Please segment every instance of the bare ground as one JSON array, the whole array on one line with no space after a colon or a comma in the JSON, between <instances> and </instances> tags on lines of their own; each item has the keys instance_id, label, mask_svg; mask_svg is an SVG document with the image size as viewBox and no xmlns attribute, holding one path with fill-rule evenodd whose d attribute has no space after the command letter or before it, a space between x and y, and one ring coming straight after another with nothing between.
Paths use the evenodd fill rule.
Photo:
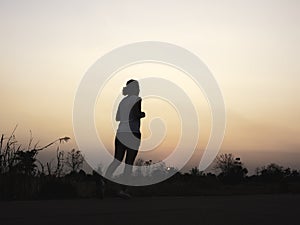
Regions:
<instances>
[{"instance_id":1,"label":"bare ground","mask_svg":"<svg viewBox=\"0 0 300 225\"><path fill-rule=\"evenodd\" d=\"M215 225L220 224L263 225L275 225L280 224L287 225L300 224L300 195L251 195L247 196L208 196L186 197L164 197L142 198L133 198L129 200L125 200L116 198L108 198L103 200L93 199L57 200L31 201L20 201L0 202L0 225L18 224L35 225L35 224L48 225L69 224L74 225L81 224L85 225L102 224L106 225L113 224L125 224L136 225L160 224L167 225L180 224L194 225L192 224Z\"/></svg>"}]
</instances>

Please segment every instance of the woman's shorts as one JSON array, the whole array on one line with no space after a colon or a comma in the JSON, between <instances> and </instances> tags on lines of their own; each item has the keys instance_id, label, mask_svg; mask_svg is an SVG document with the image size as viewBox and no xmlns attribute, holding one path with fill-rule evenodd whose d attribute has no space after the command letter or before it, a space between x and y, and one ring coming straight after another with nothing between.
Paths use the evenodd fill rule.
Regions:
<instances>
[{"instance_id":1,"label":"woman's shorts","mask_svg":"<svg viewBox=\"0 0 300 225\"><path fill-rule=\"evenodd\" d=\"M122 132L121 132L118 132L116 135L116 137L121 144L128 149L138 150L141 142L141 133Z\"/></svg>"}]
</instances>

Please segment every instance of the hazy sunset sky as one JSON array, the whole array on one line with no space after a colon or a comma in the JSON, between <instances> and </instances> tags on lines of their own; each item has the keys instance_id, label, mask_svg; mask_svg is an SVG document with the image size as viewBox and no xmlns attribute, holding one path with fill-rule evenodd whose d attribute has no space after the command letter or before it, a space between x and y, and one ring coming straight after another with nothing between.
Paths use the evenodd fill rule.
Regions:
<instances>
[{"instance_id":1,"label":"hazy sunset sky","mask_svg":"<svg viewBox=\"0 0 300 225\"><path fill-rule=\"evenodd\" d=\"M190 50L206 64L217 80L224 96L227 114L227 128L221 152L232 152L239 156L248 164L276 162L300 168L300 87L300 1L295 0L235 1L76 1L28 1L0 0L0 87L1 93L0 132L8 135L16 124L18 124L17 137L20 141L26 143L30 129L42 145L58 137L68 135L74 140L65 147L76 147L72 123L72 107L77 88L81 79L90 66L100 57L113 49L129 43L148 40L169 42ZM175 77L180 84L179 72L165 66L142 64L123 69L111 83L114 92L105 91L107 101L99 99L96 106L96 113L101 111L113 96L120 93L125 81L135 73L135 78L146 77L155 74L163 74L168 78ZM209 109L201 93L188 83L183 83L183 88L190 91L191 97L199 100L197 104L202 116L199 120L205 131L200 138L197 155L201 154L208 138L210 123ZM163 108L173 114L172 109L163 103L144 99L143 110L151 116L159 116ZM178 134L170 132L166 143L159 149L156 158L165 157L167 150L172 147ZM105 139L108 147L112 149L113 131L108 125ZM143 120L143 132L146 138L149 134L148 125L150 118ZM175 113L168 122L168 124L178 124ZM97 128L101 129L101 118L96 117Z\"/></svg>"}]
</instances>

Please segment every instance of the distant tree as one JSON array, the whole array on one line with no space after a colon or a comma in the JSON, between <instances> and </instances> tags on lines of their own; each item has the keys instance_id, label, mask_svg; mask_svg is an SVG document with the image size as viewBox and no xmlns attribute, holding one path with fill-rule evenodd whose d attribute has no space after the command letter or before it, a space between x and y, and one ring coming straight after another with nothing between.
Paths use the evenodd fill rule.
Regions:
<instances>
[{"instance_id":1,"label":"distant tree","mask_svg":"<svg viewBox=\"0 0 300 225\"><path fill-rule=\"evenodd\" d=\"M137 166L136 170L135 171L135 175L138 176L142 176L143 174L143 172L141 166L143 166L145 162L143 159L139 158L135 161L135 166Z\"/></svg>"},{"instance_id":2,"label":"distant tree","mask_svg":"<svg viewBox=\"0 0 300 225\"><path fill-rule=\"evenodd\" d=\"M153 161L151 160L144 160L140 158L138 158L135 163L135 166L138 166L135 171L135 175L138 176L148 176L152 174L150 173L154 172L150 170L150 168L153 163Z\"/></svg>"},{"instance_id":3,"label":"distant tree","mask_svg":"<svg viewBox=\"0 0 300 225\"><path fill-rule=\"evenodd\" d=\"M281 166L277 164L273 163L270 164L266 166L264 166L259 169L258 170L258 174L261 178L262 180L267 181L279 181L283 179L285 177L290 175L291 173L290 169L289 168L285 169Z\"/></svg>"},{"instance_id":4,"label":"distant tree","mask_svg":"<svg viewBox=\"0 0 300 225\"><path fill-rule=\"evenodd\" d=\"M236 158L231 154L222 154L218 156L217 155L215 169L219 170L220 172L218 176L223 183L233 184L241 182L245 177L248 172L247 168L245 168L243 164L240 160L240 158Z\"/></svg>"},{"instance_id":5,"label":"distant tree","mask_svg":"<svg viewBox=\"0 0 300 225\"><path fill-rule=\"evenodd\" d=\"M291 176L294 177L300 177L300 171L295 170L294 168L291 172Z\"/></svg>"},{"instance_id":6,"label":"distant tree","mask_svg":"<svg viewBox=\"0 0 300 225\"><path fill-rule=\"evenodd\" d=\"M83 164L84 160L84 158L81 152L81 151L73 149L69 152L68 152L65 163L67 163L66 164L72 172L78 172L81 168Z\"/></svg>"},{"instance_id":7,"label":"distant tree","mask_svg":"<svg viewBox=\"0 0 300 225\"><path fill-rule=\"evenodd\" d=\"M147 160L149 161L145 161L144 164L146 166L151 166L153 162L151 161L153 160Z\"/></svg>"},{"instance_id":8,"label":"distant tree","mask_svg":"<svg viewBox=\"0 0 300 225\"><path fill-rule=\"evenodd\" d=\"M203 175L203 171L200 171L198 167L194 167L189 171L192 176L202 176Z\"/></svg>"},{"instance_id":9,"label":"distant tree","mask_svg":"<svg viewBox=\"0 0 300 225\"><path fill-rule=\"evenodd\" d=\"M138 158L135 162L135 165L138 166L143 166L145 162L142 158Z\"/></svg>"}]
</instances>

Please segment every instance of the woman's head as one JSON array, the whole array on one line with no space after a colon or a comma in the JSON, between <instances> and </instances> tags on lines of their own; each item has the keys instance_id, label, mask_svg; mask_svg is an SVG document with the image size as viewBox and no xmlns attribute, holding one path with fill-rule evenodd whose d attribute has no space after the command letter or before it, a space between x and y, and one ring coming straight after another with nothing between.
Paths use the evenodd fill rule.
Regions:
<instances>
[{"instance_id":1,"label":"woman's head","mask_svg":"<svg viewBox=\"0 0 300 225\"><path fill-rule=\"evenodd\" d=\"M123 95L134 95L138 96L139 94L139 84L137 80L130 79L132 80L128 80L125 87L123 89Z\"/></svg>"}]
</instances>

